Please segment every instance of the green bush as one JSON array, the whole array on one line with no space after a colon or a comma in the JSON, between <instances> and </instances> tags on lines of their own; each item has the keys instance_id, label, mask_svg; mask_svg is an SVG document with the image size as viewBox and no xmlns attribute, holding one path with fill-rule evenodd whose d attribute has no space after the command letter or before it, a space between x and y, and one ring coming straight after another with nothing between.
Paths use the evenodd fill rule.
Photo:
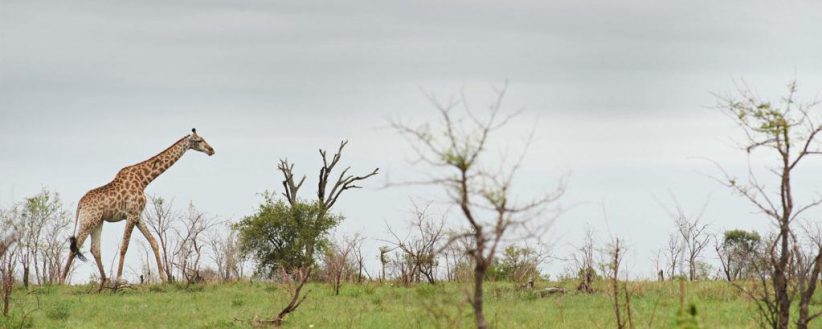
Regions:
<instances>
[{"instance_id":1,"label":"green bush","mask_svg":"<svg viewBox=\"0 0 822 329\"><path fill-rule=\"evenodd\" d=\"M540 297L538 292L533 290L526 290L519 293L520 300L521 299L527 301L533 301L539 299Z\"/></svg>"},{"instance_id":2,"label":"green bush","mask_svg":"<svg viewBox=\"0 0 822 329\"><path fill-rule=\"evenodd\" d=\"M433 285L429 285L425 284L427 285L418 285L415 290L418 297L429 298L435 296L437 293L437 287Z\"/></svg>"},{"instance_id":3,"label":"green bush","mask_svg":"<svg viewBox=\"0 0 822 329\"><path fill-rule=\"evenodd\" d=\"M381 307L383 303L383 301L381 297L379 296L373 296L371 300L372 304L377 307Z\"/></svg>"},{"instance_id":4,"label":"green bush","mask_svg":"<svg viewBox=\"0 0 822 329\"><path fill-rule=\"evenodd\" d=\"M349 288L345 290L345 295L349 296L350 297L357 298L363 295L363 290L359 287L349 287Z\"/></svg>"},{"instance_id":5,"label":"green bush","mask_svg":"<svg viewBox=\"0 0 822 329\"><path fill-rule=\"evenodd\" d=\"M47 318L55 321L62 320L66 320L70 315L71 310L72 306L71 303L64 301L58 301L50 305L45 308L45 314Z\"/></svg>"},{"instance_id":6,"label":"green bush","mask_svg":"<svg viewBox=\"0 0 822 329\"><path fill-rule=\"evenodd\" d=\"M242 254L250 256L257 261L257 273L267 277L272 277L280 268L293 269L309 264L315 264L315 255L320 254L329 245L329 232L342 221L343 217L329 212L316 203L300 202L293 204L288 203L282 200L275 200L275 194L267 192L263 195L264 199L255 214L248 216L232 226L238 231Z\"/></svg>"},{"instance_id":7,"label":"green bush","mask_svg":"<svg viewBox=\"0 0 822 329\"><path fill-rule=\"evenodd\" d=\"M367 295L373 295L376 291L376 287L373 285L367 284L363 286L363 292Z\"/></svg>"}]
</instances>

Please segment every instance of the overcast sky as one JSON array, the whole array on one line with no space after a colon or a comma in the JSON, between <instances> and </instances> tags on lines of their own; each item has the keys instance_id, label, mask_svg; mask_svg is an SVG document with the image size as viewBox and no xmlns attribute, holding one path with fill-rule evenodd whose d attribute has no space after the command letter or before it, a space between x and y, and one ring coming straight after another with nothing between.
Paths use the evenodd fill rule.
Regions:
<instances>
[{"instance_id":1,"label":"overcast sky","mask_svg":"<svg viewBox=\"0 0 822 329\"><path fill-rule=\"evenodd\" d=\"M319 164L318 147L333 148L342 139L351 140L343 161L359 173L380 167L382 175L341 198L338 210L347 217L339 233L362 232L375 251L388 225L403 225L412 199L436 196L432 189L397 187L382 189L386 181L411 178L422 169L409 164L410 148L385 124L389 121L428 122L437 114L420 92L421 88L445 97L463 90L478 109L491 101L491 87L510 81L506 109L524 111L499 138L513 148L520 146L532 126L537 130L522 173L528 179L519 191L524 196L553 188L559 177L570 173L569 190L561 202L571 208L555 224L551 236L557 257L564 257L589 225L602 240L612 233L628 240L631 272L650 275L650 258L664 243L673 225L659 203L669 203L669 191L694 212L711 196L704 218L716 233L728 228L768 229L767 221L707 176L717 173L705 157L734 170L744 168L745 154L738 149L739 131L715 107L714 93L730 93L742 78L764 97L778 97L789 80L797 77L802 98L811 99L822 90L822 6L819 2L723 1L448 1L28 1L0 0L0 204L4 207L45 187L60 192L73 214L76 202L87 190L109 182L120 168L153 156L196 127L217 151L213 158L192 151L149 187L146 192L174 198L180 208L190 201L204 211L230 221L251 213L265 189L281 192L274 161L285 156L297 163L296 170L314 177ZM109 263L122 236L122 223L105 224L103 256ZM822 181L816 162L805 170L806 192L813 192ZM140 237L135 234L127 266L137 269ZM92 262L81 266L82 279L95 268ZM561 271L565 264L556 260L551 269Z\"/></svg>"}]
</instances>

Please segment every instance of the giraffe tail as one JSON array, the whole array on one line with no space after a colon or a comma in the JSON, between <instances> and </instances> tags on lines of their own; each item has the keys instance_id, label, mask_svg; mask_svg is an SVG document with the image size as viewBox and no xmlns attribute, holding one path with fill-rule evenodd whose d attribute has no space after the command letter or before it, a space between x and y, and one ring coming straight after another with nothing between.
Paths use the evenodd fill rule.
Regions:
<instances>
[{"instance_id":1,"label":"giraffe tail","mask_svg":"<svg viewBox=\"0 0 822 329\"><path fill-rule=\"evenodd\" d=\"M79 249L78 245L77 244L77 240L75 236L72 236L69 238L70 242L70 250L76 255L78 259L84 262L88 261L87 260L87 259L82 253Z\"/></svg>"},{"instance_id":2,"label":"giraffe tail","mask_svg":"<svg viewBox=\"0 0 822 329\"><path fill-rule=\"evenodd\" d=\"M87 258L83 255L78 246L77 241L76 235L72 235L69 239L70 245L69 245L71 253L75 254L80 261L86 262ZM74 234L76 234L79 217L81 207L82 206L78 205L75 217Z\"/></svg>"}]
</instances>

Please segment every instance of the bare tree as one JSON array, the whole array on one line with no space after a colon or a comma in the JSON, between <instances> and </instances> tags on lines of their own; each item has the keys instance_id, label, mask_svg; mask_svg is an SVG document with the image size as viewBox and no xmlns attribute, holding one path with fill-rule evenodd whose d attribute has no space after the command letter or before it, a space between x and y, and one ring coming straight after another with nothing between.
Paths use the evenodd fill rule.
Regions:
<instances>
[{"instance_id":1,"label":"bare tree","mask_svg":"<svg viewBox=\"0 0 822 329\"><path fill-rule=\"evenodd\" d=\"M353 253L353 259L357 268L356 282L361 284L367 275L370 279L370 275L365 267L365 258L363 252L363 243L365 240L364 236L360 241L354 248Z\"/></svg>"},{"instance_id":2,"label":"bare tree","mask_svg":"<svg viewBox=\"0 0 822 329\"><path fill-rule=\"evenodd\" d=\"M662 260L663 254L664 249L658 249L655 255L651 257L652 262L653 261L655 268L655 274L657 277L657 281L661 282L665 280L665 275L664 264L662 263L663 259Z\"/></svg>"},{"instance_id":3,"label":"bare tree","mask_svg":"<svg viewBox=\"0 0 822 329\"><path fill-rule=\"evenodd\" d=\"M226 242L228 238L219 232L219 229L214 231L210 232L206 241L210 249L211 258L217 268L216 270L220 281L228 281L231 276L231 272L227 268L227 263L229 260L227 253L228 246Z\"/></svg>"},{"instance_id":4,"label":"bare tree","mask_svg":"<svg viewBox=\"0 0 822 329\"><path fill-rule=\"evenodd\" d=\"M380 281L382 282L387 279L386 278L386 268L389 264L390 262L390 258L389 254L392 249L388 246L380 246L379 249L379 259L381 266Z\"/></svg>"},{"instance_id":5,"label":"bare tree","mask_svg":"<svg viewBox=\"0 0 822 329\"><path fill-rule=\"evenodd\" d=\"M681 237L678 233L669 233L668 239L665 251L666 264L667 264L666 268L668 273L669 280L673 280L682 270L679 266L682 261L684 245L681 241ZM679 267L679 272L676 271Z\"/></svg>"},{"instance_id":6,"label":"bare tree","mask_svg":"<svg viewBox=\"0 0 822 329\"><path fill-rule=\"evenodd\" d=\"M137 276L138 274L140 284L151 284L158 281L155 279L160 277L158 272L156 276L152 271L151 264L152 255L149 250L147 246L140 240L140 246L143 252L140 258L140 265L138 271L136 271Z\"/></svg>"},{"instance_id":7,"label":"bare tree","mask_svg":"<svg viewBox=\"0 0 822 329\"><path fill-rule=\"evenodd\" d=\"M419 276L423 275L429 284L436 284L435 270L438 265L438 260L440 252L446 239L445 222L444 218L438 222L433 220L427 213L428 207L419 207L415 205L414 210L413 218L410 223L411 228L403 237L395 232L388 226L389 233L393 236L394 240L389 242L394 245L394 249L401 251L403 258L407 263L409 271L409 281L419 281Z\"/></svg>"},{"instance_id":8,"label":"bare tree","mask_svg":"<svg viewBox=\"0 0 822 329\"><path fill-rule=\"evenodd\" d=\"M465 251L461 250L457 250L455 243L451 243L445 247L441 253L444 259L445 271L445 280L449 282L456 280L456 268L459 266L458 259L465 258Z\"/></svg>"},{"instance_id":9,"label":"bare tree","mask_svg":"<svg viewBox=\"0 0 822 329\"><path fill-rule=\"evenodd\" d=\"M174 233L174 219L179 216L173 212L173 200L167 200L157 195L153 195L149 197L149 206L145 208L143 217L150 228L157 236L159 240L161 260L165 274L169 282L174 282L173 269L173 252L177 247Z\"/></svg>"},{"instance_id":10,"label":"bare tree","mask_svg":"<svg viewBox=\"0 0 822 329\"><path fill-rule=\"evenodd\" d=\"M554 192L534 200L521 203L516 202L513 193L513 179L522 162L522 158L507 169L491 170L486 160L490 136L500 128L506 125L514 115L502 115L501 110L506 88L496 90L496 99L489 107L489 116L482 120L472 112L464 96L443 102L432 95L427 96L439 113L440 119L436 126L426 125L415 127L396 122L391 125L408 139L419 158L417 163L425 165L431 179L419 183L444 187L453 203L457 205L468 226L468 231L451 238L456 240L463 236L470 236L473 242L472 246L466 250L473 262L474 272L474 285L468 299L473 309L477 328L488 328L483 309L483 284L488 269L493 265L498 246L506 233L516 228L523 228L536 223L532 221L537 213L560 196L564 188L563 184ZM465 118L456 117L455 110L461 107L464 111Z\"/></svg>"},{"instance_id":11,"label":"bare tree","mask_svg":"<svg viewBox=\"0 0 822 329\"><path fill-rule=\"evenodd\" d=\"M573 256L574 267L577 273L580 282L577 287L577 290L587 293L593 293L593 281L596 276L596 272L594 268L595 263L594 256L595 249L594 240L594 231L589 228L586 231L582 246L576 247L576 252Z\"/></svg>"},{"instance_id":12,"label":"bare tree","mask_svg":"<svg viewBox=\"0 0 822 329\"><path fill-rule=\"evenodd\" d=\"M47 223L44 229L44 234L39 245L41 256L41 269L42 283L55 284L59 283L61 272L61 267L63 260L64 251L67 247L67 240L65 237L71 225L71 219L66 211L57 211Z\"/></svg>"},{"instance_id":13,"label":"bare tree","mask_svg":"<svg viewBox=\"0 0 822 329\"><path fill-rule=\"evenodd\" d=\"M343 169L336 181L330 186L330 176L341 158L343 149L347 145L347 141L343 141L333 156L329 159L325 150L319 149L323 164L319 172L318 187L316 204L319 209L318 217L325 217L336 203L342 193L347 190L361 188L356 184L378 174L378 168L367 174L359 176L349 174L350 167ZM303 302L307 298L307 294L301 293L304 286L310 276L313 269L315 246L309 243L306 247L306 259L311 261L303 264L291 272L296 274L296 278L289 302L278 314L275 319L270 322L277 327L281 326L285 317L296 310ZM305 180L305 175L297 182L294 178L293 170L294 165L283 158L279 163L277 168L283 175L284 198L293 206L298 203L298 192Z\"/></svg>"},{"instance_id":14,"label":"bare tree","mask_svg":"<svg viewBox=\"0 0 822 329\"><path fill-rule=\"evenodd\" d=\"M471 261L466 251L473 243L468 237L464 237L456 241L450 241L443 247L441 252L445 261L446 277L448 281L465 281L471 278ZM450 232L446 235L453 236L459 236L458 233Z\"/></svg>"},{"instance_id":15,"label":"bare tree","mask_svg":"<svg viewBox=\"0 0 822 329\"><path fill-rule=\"evenodd\" d=\"M631 306L631 293L627 287L627 282L620 282L620 271L624 257L625 250L624 241L618 237L613 239L603 250L603 256L605 265L605 272L611 283L611 296L612 306L614 311L616 324L618 329L629 328L634 329L633 316Z\"/></svg>"},{"instance_id":16,"label":"bare tree","mask_svg":"<svg viewBox=\"0 0 822 329\"><path fill-rule=\"evenodd\" d=\"M795 256L793 268L794 267L796 286L795 290L799 293L799 312L797 322L798 328L807 328L809 323L816 318L822 315L822 312L818 312L811 313L810 308L815 290L820 278L820 271L822 271L822 226L815 222L812 230L805 228L806 236L806 241L800 241L794 236L792 249Z\"/></svg>"},{"instance_id":17,"label":"bare tree","mask_svg":"<svg viewBox=\"0 0 822 329\"><path fill-rule=\"evenodd\" d=\"M724 247L724 243L718 238L714 234L713 238L714 242L714 249L719 259L722 272L725 276L726 280L730 282L735 280L739 277L739 273L738 268L734 268L733 265L735 265L734 260L730 254L730 252Z\"/></svg>"},{"instance_id":18,"label":"bare tree","mask_svg":"<svg viewBox=\"0 0 822 329\"><path fill-rule=\"evenodd\" d=\"M2 287L3 316L8 316L10 305L10 297L13 290L15 279L15 265L17 262L18 254L20 249L18 244L13 243L17 240L17 236L13 238L7 238L4 242L4 248L2 256L0 256L0 260L2 260L2 264L0 264L0 279Z\"/></svg>"},{"instance_id":19,"label":"bare tree","mask_svg":"<svg viewBox=\"0 0 822 329\"><path fill-rule=\"evenodd\" d=\"M688 278L693 281L697 279L699 260L705 247L707 247L710 240L710 236L707 231L708 224L702 224L701 221L708 204L707 200L703 205L699 212L693 215L687 214L675 197L671 195L673 202L673 209L665 208L665 209L673 220L679 237L679 241L682 245L683 256L688 265Z\"/></svg>"},{"instance_id":20,"label":"bare tree","mask_svg":"<svg viewBox=\"0 0 822 329\"><path fill-rule=\"evenodd\" d=\"M0 240L0 257L1 257L5 254L7 250L9 250L16 241L17 239L16 232L11 232L13 233L9 234L1 239Z\"/></svg>"},{"instance_id":21,"label":"bare tree","mask_svg":"<svg viewBox=\"0 0 822 329\"><path fill-rule=\"evenodd\" d=\"M178 269L180 274L185 280L187 286L193 283L202 281L200 270L200 263L203 256L203 249L206 245L206 236L209 229L218 223L212 218L201 212L194 207L193 203L189 203L187 214L180 219L182 225L180 229L175 230L178 243L173 254L174 264Z\"/></svg>"},{"instance_id":22,"label":"bare tree","mask_svg":"<svg viewBox=\"0 0 822 329\"><path fill-rule=\"evenodd\" d=\"M21 209L23 219L20 224L20 253L18 259L23 269L22 277L24 286L28 287L31 279L31 274L34 274L34 279L37 284L52 283L55 272L55 263L60 264L60 252L65 244L63 236L65 230L69 225L69 219L58 194L44 189L36 195L25 199Z\"/></svg>"},{"instance_id":23,"label":"bare tree","mask_svg":"<svg viewBox=\"0 0 822 329\"><path fill-rule=\"evenodd\" d=\"M814 270L820 266L822 251L816 248L801 249L794 246L798 243L793 224L807 211L822 203L822 199L817 197L804 204L796 202L794 186L796 180L795 171L803 160L822 153L817 140L822 125L818 124L817 102L803 103L796 100L796 82L789 82L787 96L775 103L761 99L748 88L738 88L738 95L728 97L719 95L720 107L745 133L744 150L749 154L756 151L765 151L776 159L776 166L767 170L774 175L778 188L770 190L750 164L746 179L740 180L718 167L723 175L719 181L751 203L778 228L775 238L769 241L765 248L763 275L758 295L753 295L768 326L781 329L789 328L791 313L791 307L797 295L812 296L816 288L815 284L802 284L802 277L810 278ZM800 297L797 328L806 329L809 323L821 313L810 314L808 306L811 300ZM797 259L813 263L813 266L798 266L794 263ZM805 283L815 282L818 275L814 277Z\"/></svg>"},{"instance_id":24,"label":"bare tree","mask_svg":"<svg viewBox=\"0 0 822 329\"><path fill-rule=\"evenodd\" d=\"M212 259L217 267L217 271L219 275L220 280L225 281L229 281L233 279L239 279L241 272L241 258L237 235L236 231L228 227L227 234L223 234L221 230L215 230L210 235L208 241L211 251Z\"/></svg>"},{"instance_id":25,"label":"bare tree","mask_svg":"<svg viewBox=\"0 0 822 329\"><path fill-rule=\"evenodd\" d=\"M17 256L19 262L22 267L22 279L24 287L28 288L29 284L32 261L37 264L35 257L37 253L37 244L41 230L44 223L33 220L28 220L28 212L23 212L23 218L19 241L20 247L19 253Z\"/></svg>"},{"instance_id":26,"label":"bare tree","mask_svg":"<svg viewBox=\"0 0 822 329\"><path fill-rule=\"evenodd\" d=\"M418 272L413 264L413 260L408 257L404 252L400 250L392 249L391 259L389 263L390 265L390 277L404 287L408 287L413 283L419 281L420 273Z\"/></svg>"},{"instance_id":27,"label":"bare tree","mask_svg":"<svg viewBox=\"0 0 822 329\"><path fill-rule=\"evenodd\" d=\"M0 209L0 240L0 290L3 306L2 313L4 317L8 315L10 304L10 297L13 290L15 273L15 268L18 261L18 255L21 248L18 242L23 235L20 229L22 227L19 208L16 204L9 210Z\"/></svg>"},{"instance_id":28,"label":"bare tree","mask_svg":"<svg viewBox=\"0 0 822 329\"><path fill-rule=\"evenodd\" d=\"M354 264L353 259L354 254L358 247L364 240L363 236L357 235L350 237L345 237L339 242L333 243L324 252L324 258L326 281L330 283L333 289L335 295L339 295L340 288L345 276L350 277L353 273Z\"/></svg>"}]
</instances>

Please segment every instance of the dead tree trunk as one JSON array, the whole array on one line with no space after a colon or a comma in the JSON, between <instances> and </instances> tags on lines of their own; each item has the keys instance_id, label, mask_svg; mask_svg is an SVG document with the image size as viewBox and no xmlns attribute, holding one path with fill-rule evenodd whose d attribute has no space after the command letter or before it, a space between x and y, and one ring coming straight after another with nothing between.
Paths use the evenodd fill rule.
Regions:
<instances>
[{"instance_id":1,"label":"dead tree trunk","mask_svg":"<svg viewBox=\"0 0 822 329\"><path fill-rule=\"evenodd\" d=\"M487 269L484 264L478 264L475 264L474 275L474 285L473 296L469 300L474 311L476 324L478 329L484 329L489 328L484 316L483 303L483 286L485 273Z\"/></svg>"},{"instance_id":2,"label":"dead tree trunk","mask_svg":"<svg viewBox=\"0 0 822 329\"><path fill-rule=\"evenodd\" d=\"M330 177L331 173L340 160L343 149L347 145L347 141L342 141L337 151L329 161L326 150L319 150L324 165L320 168L317 195L317 204L319 208L318 216L323 217L327 215L335 204L342 193L347 190L361 188L355 184L378 174L378 168L363 176L356 176L348 174L350 167L343 170L337 180L329 190ZM301 294L302 289L309 278L313 265L315 246L316 241L310 242L305 246L306 254L304 259L307 263L301 265L299 271L300 279L296 287L292 292L291 301L278 314L272 323L279 328L286 316L295 311L307 297L309 293ZM286 160L281 160L277 168L282 174L284 179L282 183L284 190L283 195L292 207L298 203L298 192L305 180L305 176L298 182L294 181L293 165Z\"/></svg>"},{"instance_id":3,"label":"dead tree trunk","mask_svg":"<svg viewBox=\"0 0 822 329\"><path fill-rule=\"evenodd\" d=\"M300 275L298 284L292 293L292 296L288 304L281 310L273 321L273 325L276 327L281 327L284 320L287 315L295 311L305 300L310 292L301 295L301 291L311 274L311 266L308 266L300 270Z\"/></svg>"}]
</instances>

